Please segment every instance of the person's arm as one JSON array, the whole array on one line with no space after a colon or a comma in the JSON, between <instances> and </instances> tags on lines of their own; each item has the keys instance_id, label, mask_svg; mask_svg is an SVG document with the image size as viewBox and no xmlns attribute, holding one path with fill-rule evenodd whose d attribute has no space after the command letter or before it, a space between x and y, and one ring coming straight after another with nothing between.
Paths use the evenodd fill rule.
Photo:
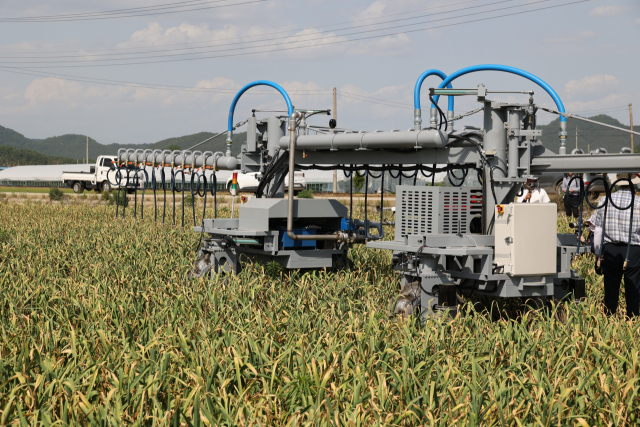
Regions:
<instances>
[{"instance_id":1,"label":"person's arm","mask_svg":"<svg viewBox=\"0 0 640 427\"><path fill-rule=\"evenodd\" d=\"M562 182L561 189L564 192L568 191L567 190L567 178L564 178Z\"/></svg>"}]
</instances>

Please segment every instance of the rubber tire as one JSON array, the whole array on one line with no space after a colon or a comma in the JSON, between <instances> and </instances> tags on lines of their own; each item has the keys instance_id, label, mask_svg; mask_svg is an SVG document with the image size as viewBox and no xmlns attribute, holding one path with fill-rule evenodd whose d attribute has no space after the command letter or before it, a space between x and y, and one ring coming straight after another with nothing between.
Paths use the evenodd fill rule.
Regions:
<instances>
[{"instance_id":1,"label":"rubber tire","mask_svg":"<svg viewBox=\"0 0 640 427\"><path fill-rule=\"evenodd\" d=\"M104 181L101 185L100 190L102 192L111 192L111 186L109 182L108 181Z\"/></svg>"},{"instance_id":2,"label":"rubber tire","mask_svg":"<svg viewBox=\"0 0 640 427\"><path fill-rule=\"evenodd\" d=\"M72 186L74 193L78 194L82 194L83 193L85 189L83 184L80 182L74 182L73 187Z\"/></svg>"},{"instance_id":3,"label":"rubber tire","mask_svg":"<svg viewBox=\"0 0 640 427\"><path fill-rule=\"evenodd\" d=\"M562 181L558 181L560 182L556 183L555 190L556 195L561 197L562 195L563 197L562 185Z\"/></svg>"}]
</instances>

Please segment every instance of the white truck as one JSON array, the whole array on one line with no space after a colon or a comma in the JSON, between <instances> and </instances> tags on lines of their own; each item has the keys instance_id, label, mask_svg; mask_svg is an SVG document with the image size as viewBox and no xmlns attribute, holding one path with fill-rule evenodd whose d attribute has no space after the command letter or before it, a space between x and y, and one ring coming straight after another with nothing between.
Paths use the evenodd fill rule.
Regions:
<instances>
[{"instance_id":1,"label":"white truck","mask_svg":"<svg viewBox=\"0 0 640 427\"><path fill-rule=\"evenodd\" d=\"M113 168L115 170L115 166L112 162L116 161L117 156L99 156L95 166L90 166L90 172L62 172L62 179L65 185L73 189L74 193L83 193L85 189L92 189L98 192L107 191L111 191L111 185L107 177L108 171ZM115 171L111 173L109 177L115 183Z\"/></svg>"}]
</instances>

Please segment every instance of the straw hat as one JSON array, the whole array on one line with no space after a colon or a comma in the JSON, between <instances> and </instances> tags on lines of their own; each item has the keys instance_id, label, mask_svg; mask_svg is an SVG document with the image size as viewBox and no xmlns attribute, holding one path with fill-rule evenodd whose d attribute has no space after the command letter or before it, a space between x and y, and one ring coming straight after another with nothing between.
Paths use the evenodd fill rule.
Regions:
<instances>
[{"instance_id":1,"label":"straw hat","mask_svg":"<svg viewBox=\"0 0 640 427\"><path fill-rule=\"evenodd\" d=\"M619 174L615 174L615 177L612 183L619 180L620 179L631 179L631 182L635 185L636 185L640 184L640 178L637 173L617 173ZM629 183L622 181L617 184L620 185L625 185Z\"/></svg>"}]
</instances>

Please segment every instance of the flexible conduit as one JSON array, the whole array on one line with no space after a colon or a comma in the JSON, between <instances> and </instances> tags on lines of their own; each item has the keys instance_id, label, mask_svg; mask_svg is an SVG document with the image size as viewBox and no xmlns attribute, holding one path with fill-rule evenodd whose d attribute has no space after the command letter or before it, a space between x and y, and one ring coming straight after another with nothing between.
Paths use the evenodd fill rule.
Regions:
<instances>
[{"instance_id":1,"label":"flexible conduit","mask_svg":"<svg viewBox=\"0 0 640 427\"><path fill-rule=\"evenodd\" d=\"M293 113L293 106L290 98L286 91L279 85L273 82L265 80L259 80L250 83L245 86L237 93L232 102L229 111L227 135L227 156L230 156L230 149L232 141L233 131L233 120L235 108L241 96L249 89L256 86L268 86L276 89L284 98L287 105L288 116L290 117Z\"/></svg>"},{"instance_id":2,"label":"flexible conduit","mask_svg":"<svg viewBox=\"0 0 640 427\"><path fill-rule=\"evenodd\" d=\"M514 74L526 78L542 87L553 99L558 109L561 113L565 113L565 108L560 98L553 88L540 78L526 71L514 67L496 64L485 64L483 65L477 65L461 69L451 74L443 80L439 87L440 88L447 88L450 83L457 78L470 73L481 71L499 71ZM439 94L433 97L436 103L439 101ZM560 122L566 122L566 117L561 116Z\"/></svg>"},{"instance_id":3,"label":"flexible conduit","mask_svg":"<svg viewBox=\"0 0 640 427\"><path fill-rule=\"evenodd\" d=\"M448 76L443 72L436 69L430 69L421 74L416 83L414 91L414 109L418 110L421 109L421 104L420 99L421 89L423 82L426 78L430 76L435 75L439 77L444 80ZM454 111L454 96L448 96L448 111ZM452 88L452 86L449 82L448 88ZM432 108L436 107L433 103Z\"/></svg>"}]
</instances>

